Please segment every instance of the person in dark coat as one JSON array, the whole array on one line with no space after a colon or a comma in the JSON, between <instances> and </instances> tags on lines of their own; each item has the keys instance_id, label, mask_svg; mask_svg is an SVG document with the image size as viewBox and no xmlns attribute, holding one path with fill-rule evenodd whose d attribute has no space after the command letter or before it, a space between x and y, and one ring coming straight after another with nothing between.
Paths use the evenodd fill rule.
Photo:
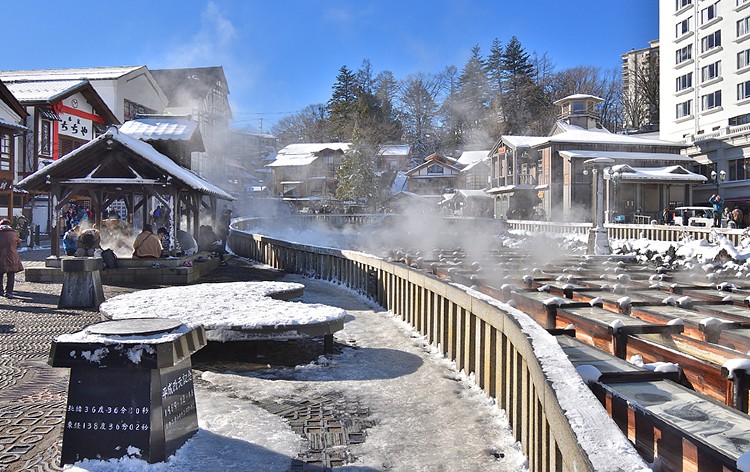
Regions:
<instances>
[{"instance_id":1,"label":"person in dark coat","mask_svg":"<svg viewBox=\"0 0 750 472\"><path fill-rule=\"evenodd\" d=\"M18 249L22 243L18 234L13 228L9 220L4 219L0 221L0 288L2 288L2 278L4 274L7 278L5 283L4 290L1 294L8 298L12 298L13 294L15 278L15 273L25 270L18 255Z\"/></svg>"},{"instance_id":2,"label":"person in dark coat","mask_svg":"<svg viewBox=\"0 0 750 472\"><path fill-rule=\"evenodd\" d=\"M225 209L219 220L219 236L221 240L222 248L224 250L226 250L226 245L228 237L230 230L230 225L232 217L232 209Z\"/></svg>"}]
</instances>

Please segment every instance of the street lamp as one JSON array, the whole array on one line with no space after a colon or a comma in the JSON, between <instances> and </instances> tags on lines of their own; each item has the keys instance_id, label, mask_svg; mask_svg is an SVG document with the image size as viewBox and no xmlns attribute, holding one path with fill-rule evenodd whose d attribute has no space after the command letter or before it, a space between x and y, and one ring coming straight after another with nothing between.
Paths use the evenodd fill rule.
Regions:
<instances>
[{"instance_id":1,"label":"street lamp","mask_svg":"<svg viewBox=\"0 0 750 472\"><path fill-rule=\"evenodd\" d=\"M719 191L720 184L726 180L726 173L723 169L718 173L714 170L712 170L710 176L711 176L711 180L714 184L716 187L716 191L718 195Z\"/></svg>"}]
</instances>

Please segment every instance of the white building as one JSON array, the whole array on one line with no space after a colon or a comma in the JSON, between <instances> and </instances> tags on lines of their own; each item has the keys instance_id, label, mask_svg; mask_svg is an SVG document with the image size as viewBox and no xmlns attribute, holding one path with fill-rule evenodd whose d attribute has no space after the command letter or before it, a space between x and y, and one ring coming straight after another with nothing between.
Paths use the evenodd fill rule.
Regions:
<instances>
[{"instance_id":1,"label":"white building","mask_svg":"<svg viewBox=\"0 0 750 472\"><path fill-rule=\"evenodd\" d=\"M739 206L745 209L750 202L750 167L750 59L750 0L661 0L659 13L661 61L660 80L661 139L682 141L689 145L686 152L697 160L692 170L709 177L709 183L695 187L695 201L701 203L718 190L731 207Z\"/></svg>"},{"instance_id":2,"label":"white building","mask_svg":"<svg viewBox=\"0 0 750 472\"><path fill-rule=\"evenodd\" d=\"M646 48L632 50L622 55L623 119L623 127L630 132L647 132L659 130L659 40L652 40Z\"/></svg>"}]
</instances>

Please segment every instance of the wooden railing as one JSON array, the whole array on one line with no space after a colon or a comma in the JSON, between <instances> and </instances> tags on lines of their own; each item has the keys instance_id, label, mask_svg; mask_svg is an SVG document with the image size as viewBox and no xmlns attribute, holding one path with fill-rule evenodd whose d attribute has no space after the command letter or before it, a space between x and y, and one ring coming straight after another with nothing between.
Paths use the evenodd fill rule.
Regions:
<instances>
[{"instance_id":1,"label":"wooden railing","mask_svg":"<svg viewBox=\"0 0 750 472\"><path fill-rule=\"evenodd\" d=\"M448 283L430 274L359 252L297 244L247 232L248 228L256 227L256 221L242 220L233 222L228 244L235 254L250 258L288 272L339 283L368 297L410 324L447 357L455 361L458 369L474 374L475 382L505 410L514 435L528 458L530 470L543 472L562 471L647 470L646 465L580 378L554 338L527 315L509 306L464 286Z\"/></svg>"}]
</instances>

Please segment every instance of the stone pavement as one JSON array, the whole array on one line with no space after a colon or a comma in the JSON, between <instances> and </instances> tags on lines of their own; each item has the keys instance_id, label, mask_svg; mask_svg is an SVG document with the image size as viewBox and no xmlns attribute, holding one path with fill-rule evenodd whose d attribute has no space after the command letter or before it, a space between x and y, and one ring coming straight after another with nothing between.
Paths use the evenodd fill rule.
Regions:
<instances>
[{"instance_id":1,"label":"stone pavement","mask_svg":"<svg viewBox=\"0 0 750 472\"><path fill-rule=\"evenodd\" d=\"M67 392L68 370L49 367L47 363L52 341L56 336L77 331L89 324L100 321L98 312L75 309L59 309L57 305L62 285L26 282L22 272L16 278L15 297L10 299L0 297L0 471L58 471L64 414ZM290 366L309 362L320 354L322 341L310 341L311 345L269 349L262 343L253 343L240 350L233 347L231 352L210 345L194 357L194 368L202 370L219 370L265 368L270 364L278 366ZM280 272L255 267L242 260L229 258L229 266L218 267L200 282L225 282L247 280L275 280L284 275ZM310 454L302 460L294 460L291 471L324 470L331 466L341 464L333 457L321 457L314 444L314 436L310 435ZM25 267L40 266L49 254L49 248L22 251L20 255ZM118 287L104 285L104 292L107 299L119 294L150 287ZM289 411L275 413L291 418L299 416L297 409L309 412L309 405L289 405ZM261 359L256 366L251 355L257 352ZM353 444L360 439L348 438ZM340 399L330 399L333 404Z\"/></svg>"}]
</instances>

